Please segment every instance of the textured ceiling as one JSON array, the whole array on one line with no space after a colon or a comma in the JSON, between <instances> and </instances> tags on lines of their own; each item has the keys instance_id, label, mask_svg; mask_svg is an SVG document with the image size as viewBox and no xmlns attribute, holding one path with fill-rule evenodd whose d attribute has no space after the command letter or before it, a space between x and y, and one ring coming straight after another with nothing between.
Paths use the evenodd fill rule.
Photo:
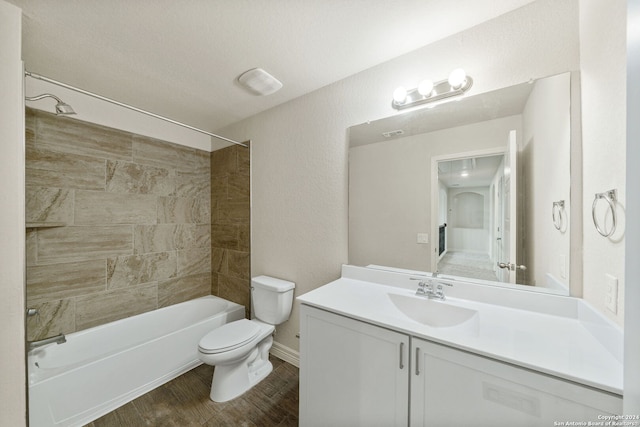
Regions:
<instances>
[{"instance_id":1,"label":"textured ceiling","mask_svg":"<svg viewBox=\"0 0 640 427\"><path fill-rule=\"evenodd\" d=\"M175 0L7 0L23 9L23 56L27 70L208 130L213 131L447 36L531 2L527 0ZM242 72L255 67L263 68L283 82L284 86L278 93L264 97L252 95L238 86L236 79Z\"/></svg>"}]
</instances>

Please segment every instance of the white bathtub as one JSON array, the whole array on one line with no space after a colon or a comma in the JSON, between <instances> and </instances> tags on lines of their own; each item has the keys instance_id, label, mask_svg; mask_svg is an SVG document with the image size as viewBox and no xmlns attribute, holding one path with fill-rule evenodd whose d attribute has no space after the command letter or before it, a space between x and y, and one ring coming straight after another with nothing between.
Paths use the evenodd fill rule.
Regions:
<instances>
[{"instance_id":1,"label":"white bathtub","mask_svg":"<svg viewBox=\"0 0 640 427\"><path fill-rule=\"evenodd\" d=\"M226 323L244 318L244 307L214 296L207 296L67 335L67 342L59 345L55 343L32 350L28 356L30 427L67 426L82 426L201 364L198 358L198 341L208 332Z\"/></svg>"}]
</instances>

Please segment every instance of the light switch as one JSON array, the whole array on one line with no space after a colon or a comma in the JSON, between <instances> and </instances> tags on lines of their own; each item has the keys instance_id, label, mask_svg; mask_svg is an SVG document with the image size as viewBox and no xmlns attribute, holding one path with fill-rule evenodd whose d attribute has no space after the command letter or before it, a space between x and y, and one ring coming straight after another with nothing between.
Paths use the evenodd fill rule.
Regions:
<instances>
[{"instance_id":1,"label":"light switch","mask_svg":"<svg viewBox=\"0 0 640 427\"><path fill-rule=\"evenodd\" d=\"M429 237L428 233L417 233L417 243L420 244L428 244L429 242Z\"/></svg>"},{"instance_id":2,"label":"light switch","mask_svg":"<svg viewBox=\"0 0 640 427\"><path fill-rule=\"evenodd\" d=\"M610 274L605 274L606 281L605 307L614 313L617 313L618 289L618 279Z\"/></svg>"}]
</instances>

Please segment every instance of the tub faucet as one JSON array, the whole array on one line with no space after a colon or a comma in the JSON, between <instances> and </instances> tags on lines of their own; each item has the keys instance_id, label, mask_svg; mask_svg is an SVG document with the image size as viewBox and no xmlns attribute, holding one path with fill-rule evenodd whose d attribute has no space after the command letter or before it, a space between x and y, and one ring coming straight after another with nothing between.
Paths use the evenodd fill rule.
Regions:
<instances>
[{"instance_id":1,"label":"tub faucet","mask_svg":"<svg viewBox=\"0 0 640 427\"><path fill-rule=\"evenodd\" d=\"M35 341L27 341L28 352L36 348L52 343L61 344L66 342L66 338L64 334L59 334L59 335Z\"/></svg>"}]
</instances>

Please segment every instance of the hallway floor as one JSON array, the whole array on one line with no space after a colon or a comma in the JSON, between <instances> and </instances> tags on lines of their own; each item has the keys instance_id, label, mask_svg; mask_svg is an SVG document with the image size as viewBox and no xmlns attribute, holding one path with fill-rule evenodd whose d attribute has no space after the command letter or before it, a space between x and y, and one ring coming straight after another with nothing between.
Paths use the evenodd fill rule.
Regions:
<instances>
[{"instance_id":1,"label":"hallway floor","mask_svg":"<svg viewBox=\"0 0 640 427\"><path fill-rule=\"evenodd\" d=\"M271 356L274 370L268 377L244 395L229 402L217 403L210 400L209 396L213 367L206 365L202 365L136 399L87 425L86 427L128 427L151 426L183 427L192 426L218 427L227 426L261 427L274 426L285 427L298 425L298 391L299 375L298 368Z\"/></svg>"},{"instance_id":2,"label":"hallway floor","mask_svg":"<svg viewBox=\"0 0 640 427\"><path fill-rule=\"evenodd\" d=\"M488 255L482 254L464 252L448 251L438 263L437 269L439 273L463 277L471 277L486 280L497 281L498 279L494 271L492 262Z\"/></svg>"}]
</instances>

